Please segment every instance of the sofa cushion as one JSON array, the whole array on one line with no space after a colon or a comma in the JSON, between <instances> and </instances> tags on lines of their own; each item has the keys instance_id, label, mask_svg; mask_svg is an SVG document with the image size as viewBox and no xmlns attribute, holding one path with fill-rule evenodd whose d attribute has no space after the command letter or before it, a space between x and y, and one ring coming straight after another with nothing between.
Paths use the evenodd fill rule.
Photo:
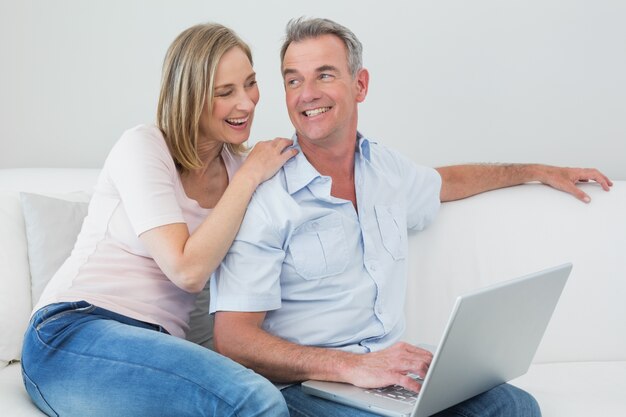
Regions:
<instances>
[{"instance_id":1,"label":"sofa cushion","mask_svg":"<svg viewBox=\"0 0 626 417\"><path fill-rule=\"evenodd\" d=\"M537 364L532 365L528 373L510 382L534 395L540 405L543 417L586 417L591 416L614 417L620 417L624 415L626 408L626 397L623 393L626 389L626 361L617 361L613 362L572 362Z\"/></svg>"},{"instance_id":2,"label":"sofa cushion","mask_svg":"<svg viewBox=\"0 0 626 417\"><path fill-rule=\"evenodd\" d=\"M0 323L0 368L4 367L9 362L20 358L23 334L28 322L31 307L30 294L30 285L24 223L18 192L0 192Z\"/></svg>"},{"instance_id":3,"label":"sofa cushion","mask_svg":"<svg viewBox=\"0 0 626 417\"><path fill-rule=\"evenodd\" d=\"M213 349L213 316L209 314L210 289L210 282L207 282L203 291L199 293L195 303L194 310L190 313L189 326L189 330L186 336L186 339L193 342L210 349Z\"/></svg>"},{"instance_id":4,"label":"sofa cushion","mask_svg":"<svg viewBox=\"0 0 626 417\"><path fill-rule=\"evenodd\" d=\"M25 225L31 281L31 289L32 305L36 304L44 288L52 276L69 256L73 248L88 208L88 195L83 193L69 194L67 198L75 198L84 201L72 201L35 194L27 193L20 193Z\"/></svg>"},{"instance_id":5,"label":"sofa cushion","mask_svg":"<svg viewBox=\"0 0 626 417\"><path fill-rule=\"evenodd\" d=\"M35 417L46 416L43 412L39 411L31 400L24 387L21 372L20 364L16 363L4 368L0 369L0 416L23 417Z\"/></svg>"}]
</instances>

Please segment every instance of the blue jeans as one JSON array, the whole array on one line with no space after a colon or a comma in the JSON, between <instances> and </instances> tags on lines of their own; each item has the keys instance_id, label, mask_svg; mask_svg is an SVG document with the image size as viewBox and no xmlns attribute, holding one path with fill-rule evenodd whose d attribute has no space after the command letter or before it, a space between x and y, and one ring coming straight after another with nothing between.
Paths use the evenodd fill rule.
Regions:
<instances>
[{"instance_id":1,"label":"blue jeans","mask_svg":"<svg viewBox=\"0 0 626 417\"><path fill-rule=\"evenodd\" d=\"M434 417L540 417L541 413L538 404L531 395L520 389L508 384L503 384L434 415ZM315 417L319 416L330 417L374 417L378 415L312 396L302 392L299 385L294 385L282 391L287 403L291 417Z\"/></svg>"},{"instance_id":2,"label":"blue jeans","mask_svg":"<svg viewBox=\"0 0 626 417\"><path fill-rule=\"evenodd\" d=\"M35 313L25 334L22 358L22 370L25 386L34 403L49 416L250 416L289 416L286 404L280 393L269 381L238 364L210 350L170 335L159 326L138 321L83 302L51 304Z\"/></svg>"}]
</instances>

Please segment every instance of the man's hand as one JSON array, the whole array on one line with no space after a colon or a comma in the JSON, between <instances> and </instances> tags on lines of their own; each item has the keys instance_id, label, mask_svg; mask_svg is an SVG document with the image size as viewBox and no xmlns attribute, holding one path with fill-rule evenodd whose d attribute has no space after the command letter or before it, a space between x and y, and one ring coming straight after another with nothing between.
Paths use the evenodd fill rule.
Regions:
<instances>
[{"instance_id":1,"label":"man's hand","mask_svg":"<svg viewBox=\"0 0 626 417\"><path fill-rule=\"evenodd\" d=\"M261 326L265 317L266 312L228 312L220 311L215 314L214 340L217 351L275 382L290 383L311 379L326 381L346 382L365 388L377 388L393 385L399 385L418 393L422 385L406 374L412 374L424 378L432 360L432 355L429 351L401 342L381 351L364 354L345 352L340 350L298 345L267 333Z\"/></svg>"},{"instance_id":2,"label":"man's hand","mask_svg":"<svg viewBox=\"0 0 626 417\"><path fill-rule=\"evenodd\" d=\"M576 186L576 183L594 181L600 185L605 191L609 191L613 183L609 178L596 169L588 168L566 168L543 165L537 165L538 177L541 182L554 188L571 194L580 200L586 203L591 201L590 197L584 192Z\"/></svg>"},{"instance_id":3,"label":"man's hand","mask_svg":"<svg viewBox=\"0 0 626 417\"><path fill-rule=\"evenodd\" d=\"M389 348L376 352L356 356L354 361L346 375L347 382L363 388L377 388L392 385L398 385L415 392L419 392L422 385L406 374L418 375L421 379L425 377L433 357L431 352L403 342L398 342Z\"/></svg>"}]
</instances>

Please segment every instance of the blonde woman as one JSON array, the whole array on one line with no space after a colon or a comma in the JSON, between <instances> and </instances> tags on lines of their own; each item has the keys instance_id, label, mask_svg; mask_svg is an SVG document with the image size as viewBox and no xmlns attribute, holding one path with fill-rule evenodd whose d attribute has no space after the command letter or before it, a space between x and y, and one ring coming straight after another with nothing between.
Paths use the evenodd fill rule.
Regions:
<instances>
[{"instance_id":1,"label":"blonde woman","mask_svg":"<svg viewBox=\"0 0 626 417\"><path fill-rule=\"evenodd\" d=\"M25 337L22 361L24 383L34 403L50 416L288 416L282 395L264 378L218 354L183 339L197 293L201 291L233 241L253 191L296 153L290 140L280 138L257 144L245 159L244 152L259 95L249 47L229 29L215 24L202 24L185 30L171 45L165 58L156 126L142 125L126 131L111 151L105 163L74 251L46 288L35 309Z\"/></svg>"}]
</instances>

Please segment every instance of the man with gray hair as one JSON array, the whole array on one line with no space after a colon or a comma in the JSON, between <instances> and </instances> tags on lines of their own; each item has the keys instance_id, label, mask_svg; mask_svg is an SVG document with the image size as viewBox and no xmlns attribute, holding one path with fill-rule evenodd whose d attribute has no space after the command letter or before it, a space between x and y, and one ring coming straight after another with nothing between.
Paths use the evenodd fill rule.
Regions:
<instances>
[{"instance_id":1,"label":"man with gray hair","mask_svg":"<svg viewBox=\"0 0 626 417\"><path fill-rule=\"evenodd\" d=\"M406 278L407 228L421 230L434 220L441 202L464 198L485 191L537 180L588 201L588 197L574 185L579 181L595 180L608 190L611 182L597 170L561 168L539 165L469 165L434 169L421 167L357 131L358 104L366 98L370 73L362 66L362 45L350 30L327 19L298 19L288 23L286 40L280 52L288 112L296 131L293 144L301 151L272 178L257 189L235 241L211 283L211 311L215 313L215 345L218 351L276 382L294 384L282 391L293 416L369 416L373 414L303 394L297 382L310 379L344 382L363 387L381 387L396 384L417 392L421 386L408 374L426 375L432 356L430 352L400 341L405 325L403 313ZM442 412L440 416L540 416L539 407L532 396L506 383Z\"/></svg>"}]
</instances>

